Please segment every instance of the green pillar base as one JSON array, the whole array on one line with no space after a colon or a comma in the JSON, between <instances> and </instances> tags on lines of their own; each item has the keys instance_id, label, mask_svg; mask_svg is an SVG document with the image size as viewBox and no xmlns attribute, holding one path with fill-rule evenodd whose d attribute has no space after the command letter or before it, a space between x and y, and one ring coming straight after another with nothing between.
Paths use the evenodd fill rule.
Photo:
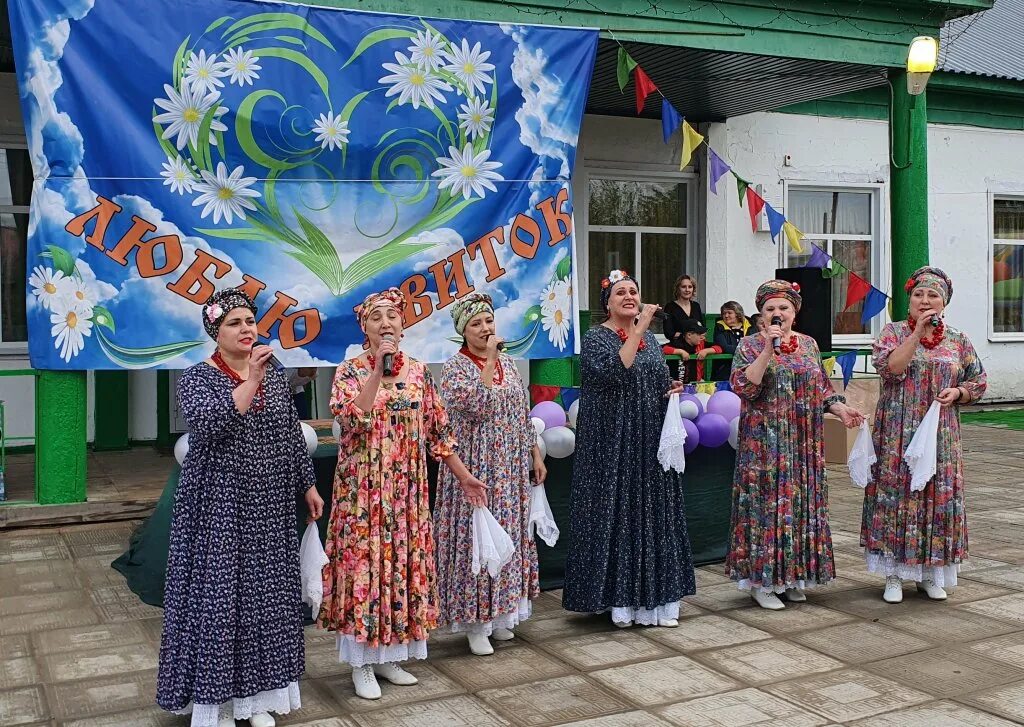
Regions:
<instances>
[{"instance_id":1,"label":"green pillar base","mask_svg":"<svg viewBox=\"0 0 1024 727\"><path fill-rule=\"evenodd\" d=\"M79 503L86 500L86 478L87 394L86 373L75 371L40 371L36 380L35 402L36 418L35 437L36 459L35 472L37 501L41 504Z\"/></svg>"}]
</instances>

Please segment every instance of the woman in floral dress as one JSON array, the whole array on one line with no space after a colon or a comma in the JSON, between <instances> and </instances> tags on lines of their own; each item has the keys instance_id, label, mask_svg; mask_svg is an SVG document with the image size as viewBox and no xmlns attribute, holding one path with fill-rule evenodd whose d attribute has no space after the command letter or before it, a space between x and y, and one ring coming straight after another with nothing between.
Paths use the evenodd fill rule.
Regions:
<instances>
[{"instance_id":1,"label":"woman in floral dress","mask_svg":"<svg viewBox=\"0 0 1024 727\"><path fill-rule=\"evenodd\" d=\"M612 622L623 628L635 624L677 627L680 598L695 592L695 581L687 532L681 479L675 471L664 471L656 458L669 394L683 390L683 385L672 380L655 336L647 329L659 306L642 303L636 281L618 269L602 282L601 302L609 320L590 329L582 339L581 385L576 454L570 500L570 539L565 572L564 609L581 612L610 612Z\"/></svg>"},{"instance_id":2,"label":"woman in floral dress","mask_svg":"<svg viewBox=\"0 0 1024 727\"><path fill-rule=\"evenodd\" d=\"M902 579L915 580L921 590L934 600L946 599L945 587L954 588L961 564L967 560L968 537L965 510L961 439L958 406L980 400L986 389L986 375L971 342L963 332L947 326L940 318L952 294L952 282L942 270L923 266L905 284L910 296L908 320L887 324L874 346L874 365L883 383L875 417L874 442L878 458L865 493L861 534L868 570L887 576L883 599L894 604L902 601ZM933 401L942 404L938 429L936 474L921 491L910 492L911 475L902 456Z\"/></svg>"},{"instance_id":3,"label":"woman in floral dress","mask_svg":"<svg viewBox=\"0 0 1024 727\"><path fill-rule=\"evenodd\" d=\"M540 594L537 548L529 527L531 495L530 469L532 465L538 485L542 483L547 472L536 439L536 431L530 419L525 389L513 360L497 349L502 340L496 334L491 297L474 292L453 305L451 313L457 333L464 338L462 350L443 365L440 387L464 461L482 479L490 484L487 507L515 544L515 554L494 579L485 570L476 576L472 572L472 510L452 472L441 472L434 516L438 566L439 626L467 634L471 652L480 656L494 653L489 637L504 641L514 637L512 629L531 614L531 601Z\"/></svg>"},{"instance_id":4,"label":"woman in floral dress","mask_svg":"<svg viewBox=\"0 0 1024 727\"><path fill-rule=\"evenodd\" d=\"M175 496L167 565L164 620L157 683L157 703L166 710L191 713L191 727L234 727L236 719L249 719L252 727L274 727L272 712L284 714L301 707L298 681L304 670L304 647L300 593L299 552L295 500L303 495L313 519L319 518L324 505L315 488L314 471L286 379L281 372L267 366L272 350L257 345L256 306L248 295L234 288L215 294L203 308L204 329L218 344L211 358L184 371L178 386L178 402L189 427L189 446Z\"/></svg>"},{"instance_id":5,"label":"woman in floral dress","mask_svg":"<svg viewBox=\"0 0 1024 727\"><path fill-rule=\"evenodd\" d=\"M358 696L372 700L381 697L376 675L398 685L414 685L418 679L397 665L409 659L425 659L427 639L437 620L436 568L429 505L426 450L452 470L470 503L484 504L484 485L471 476L455 452L447 415L428 368L398 351L406 300L396 287L367 297L356 313L367 340L369 352L340 364L334 378L331 407L341 427L332 509L325 551L330 561L324 569L324 599L318 619L320 627L337 633L339 659L353 666L353 682ZM385 361L391 362L391 371L385 370Z\"/></svg>"},{"instance_id":6,"label":"woman in floral dress","mask_svg":"<svg viewBox=\"0 0 1024 727\"><path fill-rule=\"evenodd\" d=\"M733 391L742 398L732 503L730 544L725 571L764 608L777 610L785 607L776 594L785 593L789 601L805 601L804 589L826 583L836 577L829 524L823 437L824 413L831 412L851 428L861 425L864 416L846 405L843 397L835 393L822 366L816 341L791 329L801 303L798 285L774 279L758 287L756 303L767 330L741 340L736 350L730 381ZM774 352L772 339L780 339L779 353Z\"/></svg>"}]
</instances>

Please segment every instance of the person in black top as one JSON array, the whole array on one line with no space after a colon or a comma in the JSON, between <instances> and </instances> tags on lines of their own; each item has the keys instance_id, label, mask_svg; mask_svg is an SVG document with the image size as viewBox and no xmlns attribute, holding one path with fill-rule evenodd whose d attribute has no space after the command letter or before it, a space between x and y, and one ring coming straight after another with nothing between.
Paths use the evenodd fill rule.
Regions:
<instances>
[{"instance_id":1,"label":"person in black top","mask_svg":"<svg viewBox=\"0 0 1024 727\"><path fill-rule=\"evenodd\" d=\"M688 320L694 320L704 325L704 314L700 304L696 299L696 293L697 281L692 275L684 274L677 279L673 288L675 299L665 305L664 311L667 315L664 325L664 334L668 340L668 344L676 348L681 347L683 340L683 321Z\"/></svg>"},{"instance_id":2,"label":"person in black top","mask_svg":"<svg viewBox=\"0 0 1024 727\"><path fill-rule=\"evenodd\" d=\"M752 326L745 317L742 306L737 301L728 301L720 307L721 318L716 322L714 330L714 343L720 348L722 353L734 354L740 339L747 335ZM712 379L717 381L728 380L731 370L731 361L714 361L712 369Z\"/></svg>"}]
</instances>

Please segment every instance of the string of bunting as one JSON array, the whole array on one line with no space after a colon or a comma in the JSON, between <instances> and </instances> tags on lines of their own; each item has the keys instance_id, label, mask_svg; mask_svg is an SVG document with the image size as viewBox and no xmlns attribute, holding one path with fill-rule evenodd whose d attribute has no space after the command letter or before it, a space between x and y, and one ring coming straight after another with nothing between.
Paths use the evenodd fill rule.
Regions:
<instances>
[{"instance_id":1,"label":"string of bunting","mask_svg":"<svg viewBox=\"0 0 1024 727\"><path fill-rule=\"evenodd\" d=\"M724 174L729 173L736 179L739 206L746 208L750 217L752 231L757 232L757 220L762 211L766 215L771 238L774 244L783 234L791 249L798 254L804 254L803 240L805 235L779 211L760 196L750 182L739 175L706 141L703 135L690 125L620 42L617 60L617 78L620 91L624 93L631 77L634 81L637 115L642 112L650 95L656 91L661 97L661 116L663 137L666 144L680 128L683 140L679 169L683 171L690 163L694 153L703 143L708 149L708 176L711 193L718 195L718 186ZM871 319L886 310L890 297L861 277L841 264L820 247L808 241L812 248L810 258L804 266L821 268L823 277L832 278L846 274L847 290L844 311L863 301L862 323L866 325ZM844 353L840 361L844 374L844 383L848 379ZM850 358L848 366L851 375L855 356Z\"/></svg>"}]
</instances>

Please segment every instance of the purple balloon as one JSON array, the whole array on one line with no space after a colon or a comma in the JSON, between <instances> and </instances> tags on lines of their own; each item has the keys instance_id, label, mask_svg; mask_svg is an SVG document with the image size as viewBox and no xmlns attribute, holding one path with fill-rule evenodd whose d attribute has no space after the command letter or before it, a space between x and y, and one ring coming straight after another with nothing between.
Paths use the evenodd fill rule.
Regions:
<instances>
[{"instance_id":1,"label":"purple balloon","mask_svg":"<svg viewBox=\"0 0 1024 727\"><path fill-rule=\"evenodd\" d=\"M712 413L721 415L726 421L730 421L740 415L741 403L740 398L734 392L722 390L713 394L708 402L707 409L707 413Z\"/></svg>"},{"instance_id":2,"label":"purple balloon","mask_svg":"<svg viewBox=\"0 0 1024 727\"><path fill-rule=\"evenodd\" d=\"M711 448L719 447L727 442L730 432L729 422L721 414L707 413L697 420L696 427L700 434L700 442L703 446Z\"/></svg>"},{"instance_id":3,"label":"purple balloon","mask_svg":"<svg viewBox=\"0 0 1024 727\"><path fill-rule=\"evenodd\" d=\"M565 426L567 423L566 413L560 405L552 401L545 401L537 404L530 413L532 417L540 418L548 429Z\"/></svg>"},{"instance_id":4,"label":"purple balloon","mask_svg":"<svg viewBox=\"0 0 1024 727\"><path fill-rule=\"evenodd\" d=\"M698 419L704 412L704 406L700 399L696 395L688 393L680 395L680 403L684 401L691 401L697 406L698 412Z\"/></svg>"},{"instance_id":5,"label":"purple balloon","mask_svg":"<svg viewBox=\"0 0 1024 727\"><path fill-rule=\"evenodd\" d=\"M684 446L685 453L689 454L695 450L700 443L700 434L696 425L690 420L684 418L682 421L683 427L686 432L687 437Z\"/></svg>"}]
</instances>

